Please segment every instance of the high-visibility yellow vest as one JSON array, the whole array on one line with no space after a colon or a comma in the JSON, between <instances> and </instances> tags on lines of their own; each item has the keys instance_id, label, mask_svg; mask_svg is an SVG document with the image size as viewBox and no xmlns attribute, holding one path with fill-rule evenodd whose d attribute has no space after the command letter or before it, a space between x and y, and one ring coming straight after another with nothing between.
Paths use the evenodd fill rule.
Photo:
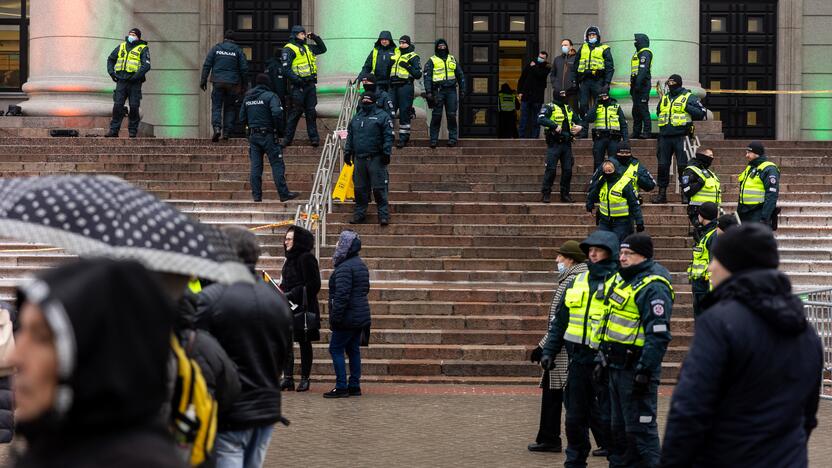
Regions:
<instances>
[{"instance_id":1,"label":"high-visibility yellow vest","mask_svg":"<svg viewBox=\"0 0 832 468\"><path fill-rule=\"evenodd\" d=\"M636 77L638 74L638 70L640 63L639 55L644 51L649 51L652 55L652 50L648 48L642 48L637 51L632 57L631 62L631 77ZM652 59L649 66L648 71L650 71L652 64Z\"/></svg>"},{"instance_id":2,"label":"high-visibility yellow vest","mask_svg":"<svg viewBox=\"0 0 832 468\"><path fill-rule=\"evenodd\" d=\"M431 59L433 67L432 81L435 83L448 80L456 80L455 71L457 67L457 63L455 57L449 54L445 60L442 59L436 56L432 56Z\"/></svg>"},{"instance_id":3,"label":"high-visibility yellow vest","mask_svg":"<svg viewBox=\"0 0 832 468\"><path fill-rule=\"evenodd\" d=\"M512 93L504 93L500 92L502 93L498 93L499 105L499 112L512 112L516 110L515 99L515 95Z\"/></svg>"},{"instance_id":4,"label":"high-visibility yellow vest","mask_svg":"<svg viewBox=\"0 0 832 468\"><path fill-rule=\"evenodd\" d=\"M401 50L397 48L393 57L393 65L391 71L391 77L395 77L403 80L407 80L411 78L411 75L403 65L407 64L412 58L418 56L417 52L412 52L405 54L401 54ZM375 55L374 55L373 64L373 69L375 69ZM374 54L376 54L376 49L374 49Z\"/></svg>"},{"instance_id":5,"label":"high-visibility yellow vest","mask_svg":"<svg viewBox=\"0 0 832 468\"><path fill-rule=\"evenodd\" d=\"M614 275L600 286L604 289L599 291L600 295L590 289L588 273L584 272L578 275L570 288L564 292L564 304L569 310L569 321L564 336L564 340L573 343L587 345L597 350L599 343L597 329L608 308L605 303L606 291L613 283Z\"/></svg>"},{"instance_id":6,"label":"high-visibility yellow vest","mask_svg":"<svg viewBox=\"0 0 832 468\"><path fill-rule=\"evenodd\" d=\"M620 106L616 103L608 106L598 104L596 111L595 128L601 130L620 131L621 127L618 112Z\"/></svg>"},{"instance_id":7,"label":"high-visibility yellow vest","mask_svg":"<svg viewBox=\"0 0 832 468\"><path fill-rule=\"evenodd\" d=\"M686 92L676 97L671 101L669 95L664 95L660 104L659 113L659 127L669 124L675 127L684 126L692 122L692 118L690 114L686 112L686 105L692 92Z\"/></svg>"},{"instance_id":8,"label":"high-visibility yellow vest","mask_svg":"<svg viewBox=\"0 0 832 468\"><path fill-rule=\"evenodd\" d=\"M294 52L295 56L292 62L291 67L292 71L300 78L307 78L317 74L316 58L307 44L303 44L304 52L302 55L300 47L291 42L286 44L287 47Z\"/></svg>"},{"instance_id":9,"label":"high-visibility yellow vest","mask_svg":"<svg viewBox=\"0 0 832 468\"><path fill-rule=\"evenodd\" d=\"M704 186L696 193L690 197L690 205L698 206L706 202L712 202L718 205L721 203L720 181L714 172L709 170L703 171L699 167L691 165L687 167L705 182Z\"/></svg>"},{"instance_id":10,"label":"high-visibility yellow vest","mask_svg":"<svg viewBox=\"0 0 832 468\"><path fill-rule=\"evenodd\" d=\"M585 44L581 48L581 50L577 72L582 73L588 70L593 71L604 70L604 63L603 52L609 48L609 46L605 44L595 47L591 51L589 46Z\"/></svg>"},{"instance_id":11,"label":"high-visibility yellow vest","mask_svg":"<svg viewBox=\"0 0 832 468\"><path fill-rule=\"evenodd\" d=\"M626 178L630 179L632 185L635 193L638 197L638 171L639 163L630 163L625 170L622 175L622 179Z\"/></svg>"},{"instance_id":12,"label":"high-visibility yellow vest","mask_svg":"<svg viewBox=\"0 0 832 468\"><path fill-rule=\"evenodd\" d=\"M188 286L189 290L195 294L199 294L202 290L201 281L197 278L194 278L190 279L187 286Z\"/></svg>"},{"instance_id":13,"label":"high-visibility yellow vest","mask_svg":"<svg viewBox=\"0 0 832 468\"><path fill-rule=\"evenodd\" d=\"M740 184L739 199L739 203L745 205L755 205L764 203L765 193L765 189L761 175L765 169L772 166L777 167L773 162L765 161L754 168L748 165L742 173L738 177Z\"/></svg>"},{"instance_id":14,"label":"high-visibility yellow vest","mask_svg":"<svg viewBox=\"0 0 832 468\"><path fill-rule=\"evenodd\" d=\"M612 218L621 217L626 217L630 215L627 199L623 195L626 186L631 183L631 180L622 176L611 188L606 180L602 184L599 195L599 209L601 215Z\"/></svg>"},{"instance_id":15,"label":"high-visibility yellow vest","mask_svg":"<svg viewBox=\"0 0 832 468\"><path fill-rule=\"evenodd\" d=\"M675 299L675 294L670 283L666 278L656 275L646 276L635 284L627 284L618 273L608 298L610 305L606 315L598 329L600 336L598 341L618 343L640 347L644 347L644 330L641 318L641 314L635 301L636 294L649 284L657 281L666 284L671 293L671 297Z\"/></svg>"},{"instance_id":16,"label":"high-visibility yellow vest","mask_svg":"<svg viewBox=\"0 0 832 468\"><path fill-rule=\"evenodd\" d=\"M708 267L710 260L710 253L706 246L708 241L716 232L716 227L707 232L693 248L693 260L687 271L689 280L697 280L701 279L708 280L710 279L710 272L708 271Z\"/></svg>"},{"instance_id":17,"label":"high-visibility yellow vest","mask_svg":"<svg viewBox=\"0 0 832 468\"><path fill-rule=\"evenodd\" d=\"M553 108L548 120L552 121L555 125L562 125L565 117L569 117L568 118L571 125L573 115L573 111L568 105L564 105L565 113L561 110L561 107L551 102L550 107Z\"/></svg>"},{"instance_id":18,"label":"high-visibility yellow vest","mask_svg":"<svg viewBox=\"0 0 832 468\"><path fill-rule=\"evenodd\" d=\"M117 61L114 70L117 72L123 71L129 73L134 73L139 70L142 61L140 60L142 51L147 48L147 44L140 44L127 51L127 42L122 42L119 48Z\"/></svg>"}]
</instances>

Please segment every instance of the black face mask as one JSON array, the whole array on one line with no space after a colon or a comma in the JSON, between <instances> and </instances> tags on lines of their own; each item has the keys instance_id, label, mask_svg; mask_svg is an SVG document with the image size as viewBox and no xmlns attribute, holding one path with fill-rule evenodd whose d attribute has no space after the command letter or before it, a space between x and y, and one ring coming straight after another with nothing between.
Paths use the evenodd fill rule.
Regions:
<instances>
[{"instance_id":1,"label":"black face mask","mask_svg":"<svg viewBox=\"0 0 832 468\"><path fill-rule=\"evenodd\" d=\"M376 84L372 83L365 83L364 85L363 83L363 88L367 91L374 92L376 89Z\"/></svg>"},{"instance_id":2,"label":"black face mask","mask_svg":"<svg viewBox=\"0 0 832 468\"><path fill-rule=\"evenodd\" d=\"M610 173L604 173L604 178L608 180L612 180L615 177L616 173L614 172Z\"/></svg>"},{"instance_id":3,"label":"black face mask","mask_svg":"<svg viewBox=\"0 0 832 468\"><path fill-rule=\"evenodd\" d=\"M638 42L634 42L634 46L637 51L639 49L639 45Z\"/></svg>"},{"instance_id":4,"label":"black face mask","mask_svg":"<svg viewBox=\"0 0 832 468\"><path fill-rule=\"evenodd\" d=\"M623 164L625 165L628 164L631 158L631 155L617 155L617 159Z\"/></svg>"},{"instance_id":5,"label":"black face mask","mask_svg":"<svg viewBox=\"0 0 832 468\"><path fill-rule=\"evenodd\" d=\"M604 99L600 98L599 99L599 103L605 106L609 104L610 100L608 97Z\"/></svg>"},{"instance_id":6,"label":"black face mask","mask_svg":"<svg viewBox=\"0 0 832 468\"><path fill-rule=\"evenodd\" d=\"M703 168L709 168L713 161L713 158L707 156L703 154L697 154L696 156L696 160L699 161Z\"/></svg>"},{"instance_id":7,"label":"black face mask","mask_svg":"<svg viewBox=\"0 0 832 468\"><path fill-rule=\"evenodd\" d=\"M674 84L672 85L668 85L668 87L671 92L675 92L679 90L681 87L681 85L679 84Z\"/></svg>"},{"instance_id":8,"label":"black face mask","mask_svg":"<svg viewBox=\"0 0 832 468\"><path fill-rule=\"evenodd\" d=\"M375 103L371 101L366 101L362 100L361 103L362 110L363 109L368 110L372 109L375 105Z\"/></svg>"}]
</instances>

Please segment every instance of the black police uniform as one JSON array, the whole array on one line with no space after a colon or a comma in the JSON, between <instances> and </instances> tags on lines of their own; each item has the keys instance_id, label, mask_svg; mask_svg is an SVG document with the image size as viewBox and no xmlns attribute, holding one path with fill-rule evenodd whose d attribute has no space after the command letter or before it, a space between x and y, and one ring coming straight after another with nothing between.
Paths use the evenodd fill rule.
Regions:
<instances>
[{"instance_id":1,"label":"black police uniform","mask_svg":"<svg viewBox=\"0 0 832 468\"><path fill-rule=\"evenodd\" d=\"M455 68L453 75L446 73L445 79L435 82L433 78L434 66L432 58L426 60L423 76L425 91L433 101L429 132L431 146L436 146L440 130L443 108L445 112L449 137L448 142L449 147L455 145L458 140L457 115L459 101L464 98L465 88L465 80L461 66L447 49L443 51L438 48L439 44L443 44L447 47L447 43L444 39L440 38L435 41L435 57L446 62L446 71L451 61L455 62Z\"/></svg>"},{"instance_id":2,"label":"black police uniform","mask_svg":"<svg viewBox=\"0 0 832 468\"><path fill-rule=\"evenodd\" d=\"M737 213L743 223L750 222L761 222L770 226L775 212L779 194L780 186L779 182L780 176L780 169L776 166L769 166L760 171L756 168L764 162L770 161L765 155L761 155L748 163L748 166L752 167L748 177L759 177L762 181L765 193L763 204L749 205L739 203L737 207Z\"/></svg>"},{"instance_id":3,"label":"black police uniform","mask_svg":"<svg viewBox=\"0 0 832 468\"><path fill-rule=\"evenodd\" d=\"M150 71L151 67L148 42L139 39L132 43L125 37L126 48L127 52L140 45L146 46L141 52L139 69L133 73L125 71L114 71L121 45L117 46L108 57L107 64L108 73L116 84L113 96L114 103L109 135L117 137L124 115L124 108L125 102L129 102L128 125L129 136L133 137L137 135L140 120L140 102L142 98L141 88L146 79L146 74Z\"/></svg>"},{"instance_id":4,"label":"black police uniform","mask_svg":"<svg viewBox=\"0 0 832 468\"><path fill-rule=\"evenodd\" d=\"M366 59L359 76L365 76L370 73L376 77L374 81L380 89L387 91L390 86L390 72L393 65L393 57L397 47L393 41L392 32L384 30L380 32L379 36L374 45L374 50L372 50ZM383 38L389 41L388 46L382 46L380 42ZM373 55L376 55L375 68L373 65Z\"/></svg>"},{"instance_id":5,"label":"black police uniform","mask_svg":"<svg viewBox=\"0 0 832 468\"><path fill-rule=\"evenodd\" d=\"M689 199L701 190L705 185L705 181L694 172L691 167L699 168L705 175L709 175L711 172L710 166L713 159L705 156L700 157L698 156L689 161L683 172L680 180L682 193L685 199ZM690 222L693 227L694 241L698 241L702 234L704 233L698 219L699 209L699 205L688 204L687 208L687 212Z\"/></svg>"},{"instance_id":6,"label":"black police uniform","mask_svg":"<svg viewBox=\"0 0 832 468\"><path fill-rule=\"evenodd\" d=\"M608 128L600 129L598 128L597 118L598 106L604 105L607 109L618 104L617 100L611 98L604 102L598 100L595 109L586 116L586 120L583 125L587 127L589 123L596 123L596 128L593 128L592 134L593 144L592 150L593 156L594 170L597 170L605 158L616 156L620 141L628 142L628 129L626 117L622 108L619 106L617 110L616 116L607 116L608 120L618 119L617 120L621 130L612 130Z\"/></svg>"},{"instance_id":7,"label":"black police uniform","mask_svg":"<svg viewBox=\"0 0 832 468\"><path fill-rule=\"evenodd\" d=\"M653 57L652 51L648 49L650 42L648 36L637 32L634 36L634 42L638 64L638 70L635 75L631 74L630 93L633 104L632 114L633 118L632 138L649 138L652 130L651 125L651 119L649 107L649 98L651 87L651 69Z\"/></svg>"},{"instance_id":8,"label":"black police uniform","mask_svg":"<svg viewBox=\"0 0 832 468\"><path fill-rule=\"evenodd\" d=\"M599 207L597 215L598 230L612 232L619 236L619 240L623 241L626 237L634 232L633 223L636 225L636 229L640 232L644 230L644 222L640 203L631 182L624 186L621 194L610 193L625 198L628 208L628 216L615 217L602 215ZM615 171L608 177L602 172L600 178L590 186L585 205L587 212L591 212L595 208L595 204L600 202L600 193L606 183L609 193L623 175L624 168L621 167L617 160L611 160L615 167Z\"/></svg>"},{"instance_id":9,"label":"black police uniform","mask_svg":"<svg viewBox=\"0 0 832 468\"><path fill-rule=\"evenodd\" d=\"M383 224L389 223L388 194L389 173L387 169L392 151L393 141L393 123L388 113L380 108L374 102L370 104L362 104L359 111L350 122L344 150L344 159L347 164L355 163L353 177L355 196L355 208L353 222L364 222L371 192L377 204L379 222ZM365 92L362 97L370 96L374 99L376 95Z\"/></svg>"},{"instance_id":10,"label":"black police uniform","mask_svg":"<svg viewBox=\"0 0 832 468\"><path fill-rule=\"evenodd\" d=\"M585 47L590 51L603 45L601 41L601 36L599 28L595 26L590 26L585 32L585 42L578 48L576 56L576 64L573 70L575 81L578 85L579 89L579 104L578 109L582 120L586 120L586 116L590 108L590 98L594 103L603 88L609 88L614 74L614 63L612 53L608 47L602 54L604 65L602 70L591 71L589 65L581 74L577 71L581 58L582 51ZM597 34L597 41L594 45L589 43L588 35L591 31ZM581 133L580 137L585 138L588 134L588 129L584 128Z\"/></svg>"},{"instance_id":11,"label":"black police uniform","mask_svg":"<svg viewBox=\"0 0 832 468\"><path fill-rule=\"evenodd\" d=\"M420 79L422 75L420 60L419 55L415 55L406 62L403 62L401 66L407 71L408 78L404 79L398 76L391 74L390 79L391 84L390 91L394 112L398 112L399 126L397 147L402 147L406 145L410 139L411 129L411 120L415 113L413 106L413 102L415 93L414 88L414 79ZM415 46L409 42L411 40L406 35L399 39L406 39L410 45L404 49L400 49L400 53L403 55L415 52Z\"/></svg>"},{"instance_id":12,"label":"black police uniform","mask_svg":"<svg viewBox=\"0 0 832 468\"><path fill-rule=\"evenodd\" d=\"M689 134L691 125L683 126L674 126L669 123L660 127L658 146L658 185L660 190L659 197L665 192L669 182L669 174L671 162L671 158L675 153L679 180L687 164L687 155L684 149L684 140ZM693 121L703 120L706 116L706 111L696 95L691 94L684 109L691 117ZM689 91L681 86L677 89L669 92L671 101L676 97ZM657 114L660 113L661 99L657 108Z\"/></svg>"},{"instance_id":13,"label":"black police uniform","mask_svg":"<svg viewBox=\"0 0 832 468\"><path fill-rule=\"evenodd\" d=\"M232 39L226 38L223 42L216 45L207 53L203 66L200 85L203 89L207 86L207 82L210 74L213 87L211 95L212 111L212 127L216 130L221 129L226 138L233 127L235 115L234 111L235 103L246 84L249 69L247 60L243 51Z\"/></svg>"},{"instance_id":14,"label":"black police uniform","mask_svg":"<svg viewBox=\"0 0 832 468\"><path fill-rule=\"evenodd\" d=\"M290 99L291 103L291 109L286 125L286 134L284 138L284 146L288 146L293 141L296 129L301 115L305 115L308 136L311 142L315 147L320 143L320 137L317 129L316 118L317 93L316 92L317 74L303 78L296 75L291 66L295 57L295 52L286 46L282 53L282 62L283 70L291 85ZM315 56L326 53L327 49L322 39L316 35L310 33L309 37L316 43L308 47ZM289 42L303 50L307 41L301 41L296 37L298 33L306 31L300 26L293 26Z\"/></svg>"},{"instance_id":15,"label":"black police uniform","mask_svg":"<svg viewBox=\"0 0 832 468\"><path fill-rule=\"evenodd\" d=\"M562 173L560 180L560 192L562 196L569 196L571 187L572 170L574 161L571 144L574 138L571 131L573 123L569 116L573 110L558 97L553 102L543 106L538 116L537 124L545 127L545 135L547 146L545 170L540 192L545 196L551 193L551 189L557 174L557 164L560 160ZM555 106L559 107L564 117L562 122L552 122L551 117ZM555 131L558 125L562 128L560 133Z\"/></svg>"}]
</instances>

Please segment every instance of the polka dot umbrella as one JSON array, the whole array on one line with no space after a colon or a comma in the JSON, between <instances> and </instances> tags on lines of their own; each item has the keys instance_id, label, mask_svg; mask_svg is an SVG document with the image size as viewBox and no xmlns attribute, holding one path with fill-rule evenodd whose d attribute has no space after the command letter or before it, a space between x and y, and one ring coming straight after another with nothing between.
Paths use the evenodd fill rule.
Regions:
<instances>
[{"instance_id":1,"label":"polka dot umbrella","mask_svg":"<svg viewBox=\"0 0 832 468\"><path fill-rule=\"evenodd\" d=\"M252 282L253 276L238 259L227 240L218 229L193 220L170 205L116 177L80 175L15 178L0 179L0 235L30 242L46 243L80 256L98 256L141 261L149 270L186 275L192 275L223 283Z\"/></svg>"}]
</instances>

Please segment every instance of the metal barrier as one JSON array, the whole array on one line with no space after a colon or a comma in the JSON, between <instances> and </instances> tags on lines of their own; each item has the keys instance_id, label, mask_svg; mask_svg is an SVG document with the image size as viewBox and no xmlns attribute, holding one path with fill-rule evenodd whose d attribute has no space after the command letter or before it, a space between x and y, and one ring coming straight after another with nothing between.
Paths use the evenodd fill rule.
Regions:
<instances>
[{"instance_id":1,"label":"metal barrier","mask_svg":"<svg viewBox=\"0 0 832 468\"><path fill-rule=\"evenodd\" d=\"M684 142L684 150L686 154L686 161L689 161L695 157L697 149L701 146L698 136L694 135L695 136L686 136ZM680 184L678 176L674 177L678 171L675 157L671 163L670 178L671 176L675 181L676 193L680 193ZM658 139L657 144L658 146Z\"/></svg>"},{"instance_id":2,"label":"metal barrier","mask_svg":"<svg viewBox=\"0 0 832 468\"><path fill-rule=\"evenodd\" d=\"M326 244L326 215L332 211L332 200L331 196L333 177L337 163L339 170L343 164L343 142L349 122L356 108L360 93L356 84L348 80L338 119L334 131L327 135L323 147L308 203L298 207L295 217L295 224L308 230L315 235L315 256L320 258L320 247Z\"/></svg>"},{"instance_id":3,"label":"metal barrier","mask_svg":"<svg viewBox=\"0 0 832 468\"><path fill-rule=\"evenodd\" d=\"M798 295L804 303L804 308L807 319L813 326L821 339L823 347L823 365L820 392L820 397L828 400L832 400L832 288L819 289L801 292Z\"/></svg>"}]
</instances>

